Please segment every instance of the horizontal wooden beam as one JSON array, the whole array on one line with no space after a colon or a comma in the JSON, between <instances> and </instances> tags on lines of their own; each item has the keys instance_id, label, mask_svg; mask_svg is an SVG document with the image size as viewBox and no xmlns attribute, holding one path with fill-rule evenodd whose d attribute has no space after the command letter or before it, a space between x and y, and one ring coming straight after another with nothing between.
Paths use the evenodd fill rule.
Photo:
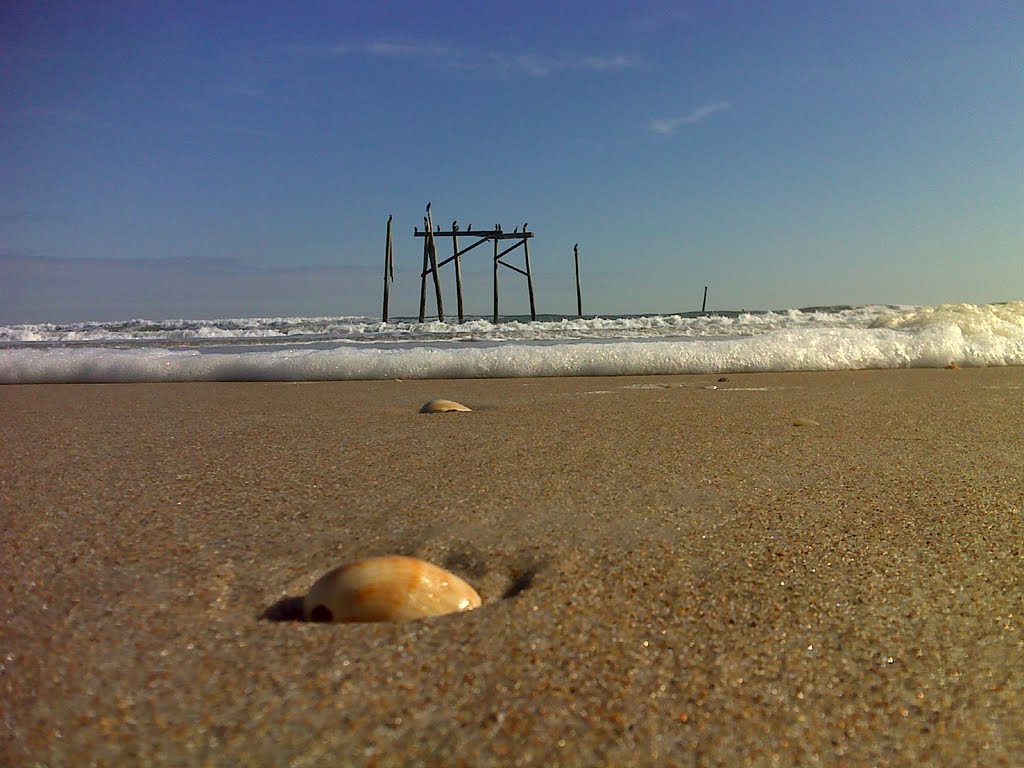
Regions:
<instances>
[{"instance_id":1,"label":"horizontal wooden beam","mask_svg":"<svg viewBox=\"0 0 1024 768\"><path fill-rule=\"evenodd\" d=\"M506 232L494 230L468 230L464 231L456 230L446 230L430 232L434 238L442 237L463 236L478 237L488 239L497 239L501 240L505 239L530 238L534 237L534 233L530 232ZM414 228L414 237L425 237L428 233Z\"/></svg>"}]
</instances>

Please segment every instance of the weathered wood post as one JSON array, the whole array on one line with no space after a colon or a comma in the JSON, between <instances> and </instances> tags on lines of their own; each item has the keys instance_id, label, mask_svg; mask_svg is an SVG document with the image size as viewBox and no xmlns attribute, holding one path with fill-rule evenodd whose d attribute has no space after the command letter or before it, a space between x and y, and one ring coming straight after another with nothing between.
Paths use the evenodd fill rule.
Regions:
<instances>
[{"instance_id":1,"label":"weathered wood post","mask_svg":"<svg viewBox=\"0 0 1024 768\"><path fill-rule=\"evenodd\" d=\"M528 239L524 236L522 242L524 250L526 273L528 284L528 288L531 316L532 321L537 321L532 273L528 245ZM528 226L525 223L523 229L525 235Z\"/></svg>"},{"instance_id":2,"label":"weathered wood post","mask_svg":"<svg viewBox=\"0 0 1024 768\"><path fill-rule=\"evenodd\" d=\"M435 240L433 230L433 225L430 212L431 204L428 202L426 209L427 213L426 222L427 229L426 240L428 244L428 251L431 271L433 275L437 307L438 320L444 323L443 298L440 283Z\"/></svg>"},{"instance_id":3,"label":"weathered wood post","mask_svg":"<svg viewBox=\"0 0 1024 768\"><path fill-rule=\"evenodd\" d=\"M576 282L578 317L583 318L580 279L579 263L578 242L574 246L575 274Z\"/></svg>"},{"instance_id":4,"label":"weathered wood post","mask_svg":"<svg viewBox=\"0 0 1024 768\"><path fill-rule=\"evenodd\" d=\"M461 267L461 257L459 253L458 242L458 233L459 229L457 221L453 221L452 226L453 250L453 256L455 264L457 303L458 321L460 324L464 322L464 312L462 282Z\"/></svg>"},{"instance_id":5,"label":"weathered wood post","mask_svg":"<svg viewBox=\"0 0 1024 768\"><path fill-rule=\"evenodd\" d=\"M425 322L426 299L426 283L428 271L428 242L429 238L425 235L424 240L423 260L421 274L421 287L419 311L419 323ZM425 227L427 220L425 216L424 221ZM414 235L416 230L414 229Z\"/></svg>"},{"instance_id":6,"label":"weathered wood post","mask_svg":"<svg viewBox=\"0 0 1024 768\"><path fill-rule=\"evenodd\" d=\"M383 295L382 322L387 323L389 314L389 286L393 279L393 255L392 232L392 220L393 216L389 215L387 223Z\"/></svg>"},{"instance_id":7,"label":"weathered wood post","mask_svg":"<svg viewBox=\"0 0 1024 768\"><path fill-rule=\"evenodd\" d=\"M499 261L498 257L499 245L499 240L495 235L494 240L493 276L493 323L498 324L499 308L498 274L499 268Z\"/></svg>"},{"instance_id":8,"label":"weathered wood post","mask_svg":"<svg viewBox=\"0 0 1024 768\"><path fill-rule=\"evenodd\" d=\"M704 286L704 293L701 314L705 313L707 296L708 286Z\"/></svg>"}]
</instances>

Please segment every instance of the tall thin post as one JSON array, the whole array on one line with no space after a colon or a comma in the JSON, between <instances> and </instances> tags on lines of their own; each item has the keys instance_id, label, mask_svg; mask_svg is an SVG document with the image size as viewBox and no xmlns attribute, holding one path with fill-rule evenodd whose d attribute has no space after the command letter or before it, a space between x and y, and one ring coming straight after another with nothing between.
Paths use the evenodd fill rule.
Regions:
<instances>
[{"instance_id":1,"label":"tall thin post","mask_svg":"<svg viewBox=\"0 0 1024 768\"><path fill-rule=\"evenodd\" d=\"M464 313L462 283L461 266L461 258L459 254L458 241L458 234L459 228L456 220L452 222L453 253L455 265L458 321L460 324L464 322Z\"/></svg>"},{"instance_id":2,"label":"tall thin post","mask_svg":"<svg viewBox=\"0 0 1024 768\"><path fill-rule=\"evenodd\" d=\"M498 274L499 268L498 254L499 246L499 240L495 236L494 241L493 274L493 323L498 324L499 308Z\"/></svg>"},{"instance_id":3,"label":"tall thin post","mask_svg":"<svg viewBox=\"0 0 1024 768\"><path fill-rule=\"evenodd\" d=\"M707 296L708 286L704 286L704 293L701 314L705 313Z\"/></svg>"},{"instance_id":4,"label":"tall thin post","mask_svg":"<svg viewBox=\"0 0 1024 768\"><path fill-rule=\"evenodd\" d=\"M387 216L387 241L384 246L384 307L381 313L381 323L387 323L387 307L388 291L394 278L394 269L393 252L391 248L391 216Z\"/></svg>"},{"instance_id":5,"label":"tall thin post","mask_svg":"<svg viewBox=\"0 0 1024 768\"><path fill-rule=\"evenodd\" d=\"M574 246L575 273L576 281L577 301L578 317L583 318L580 278L579 261L578 242Z\"/></svg>"},{"instance_id":6,"label":"tall thin post","mask_svg":"<svg viewBox=\"0 0 1024 768\"><path fill-rule=\"evenodd\" d=\"M425 322L426 299L426 286L428 263L428 242L429 238L425 236L424 241L423 258L421 274L421 287L419 311L419 323ZM425 227L427 220L425 216L424 221Z\"/></svg>"},{"instance_id":7,"label":"tall thin post","mask_svg":"<svg viewBox=\"0 0 1024 768\"><path fill-rule=\"evenodd\" d=\"M427 221L427 234L425 239L428 244L428 250L430 266L434 281L438 320L444 323L444 317L443 300L440 282L432 218L430 212L430 203L428 203L426 208L427 212L426 223Z\"/></svg>"},{"instance_id":8,"label":"tall thin post","mask_svg":"<svg viewBox=\"0 0 1024 768\"><path fill-rule=\"evenodd\" d=\"M524 237L523 242L527 278L531 317L533 321L537 320L532 272L528 246L528 239Z\"/></svg>"}]
</instances>

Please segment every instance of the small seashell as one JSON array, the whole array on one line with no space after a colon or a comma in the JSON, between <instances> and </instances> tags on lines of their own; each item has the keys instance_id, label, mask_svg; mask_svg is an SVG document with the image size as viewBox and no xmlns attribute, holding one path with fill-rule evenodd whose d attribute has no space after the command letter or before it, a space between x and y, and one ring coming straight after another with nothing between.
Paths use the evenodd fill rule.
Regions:
<instances>
[{"instance_id":1,"label":"small seashell","mask_svg":"<svg viewBox=\"0 0 1024 768\"><path fill-rule=\"evenodd\" d=\"M402 556L384 556L366 559L342 566L327 573L315 583L303 600L303 615L307 620L321 622L402 622L473 609L481 605L481 598L474 588L458 577L439 567L417 558Z\"/></svg>"},{"instance_id":2,"label":"small seashell","mask_svg":"<svg viewBox=\"0 0 1024 768\"><path fill-rule=\"evenodd\" d=\"M471 409L457 402L445 399L435 399L424 404L418 412L423 413L464 412L471 412Z\"/></svg>"},{"instance_id":3,"label":"small seashell","mask_svg":"<svg viewBox=\"0 0 1024 768\"><path fill-rule=\"evenodd\" d=\"M949 370L953 370L960 369L960 366L955 362L950 362L945 368Z\"/></svg>"},{"instance_id":4,"label":"small seashell","mask_svg":"<svg viewBox=\"0 0 1024 768\"><path fill-rule=\"evenodd\" d=\"M807 418L802 417L798 417L793 420L793 426L800 427L821 426L817 421Z\"/></svg>"}]
</instances>

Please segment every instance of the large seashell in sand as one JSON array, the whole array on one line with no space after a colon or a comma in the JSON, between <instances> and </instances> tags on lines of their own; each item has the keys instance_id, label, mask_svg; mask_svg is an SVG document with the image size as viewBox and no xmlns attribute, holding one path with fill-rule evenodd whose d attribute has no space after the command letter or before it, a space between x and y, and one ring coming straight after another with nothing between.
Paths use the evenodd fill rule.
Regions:
<instances>
[{"instance_id":1,"label":"large seashell in sand","mask_svg":"<svg viewBox=\"0 0 1024 768\"><path fill-rule=\"evenodd\" d=\"M471 409L460 403L445 399L434 399L424 404L420 409L420 413L466 412L471 412Z\"/></svg>"},{"instance_id":2,"label":"large seashell in sand","mask_svg":"<svg viewBox=\"0 0 1024 768\"><path fill-rule=\"evenodd\" d=\"M307 620L325 622L402 622L472 609L481 606L481 598L474 588L455 575L426 561L407 556L382 556L363 560L340 567L324 575L313 585L303 601L303 615Z\"/></svg>"}]
</instances>

